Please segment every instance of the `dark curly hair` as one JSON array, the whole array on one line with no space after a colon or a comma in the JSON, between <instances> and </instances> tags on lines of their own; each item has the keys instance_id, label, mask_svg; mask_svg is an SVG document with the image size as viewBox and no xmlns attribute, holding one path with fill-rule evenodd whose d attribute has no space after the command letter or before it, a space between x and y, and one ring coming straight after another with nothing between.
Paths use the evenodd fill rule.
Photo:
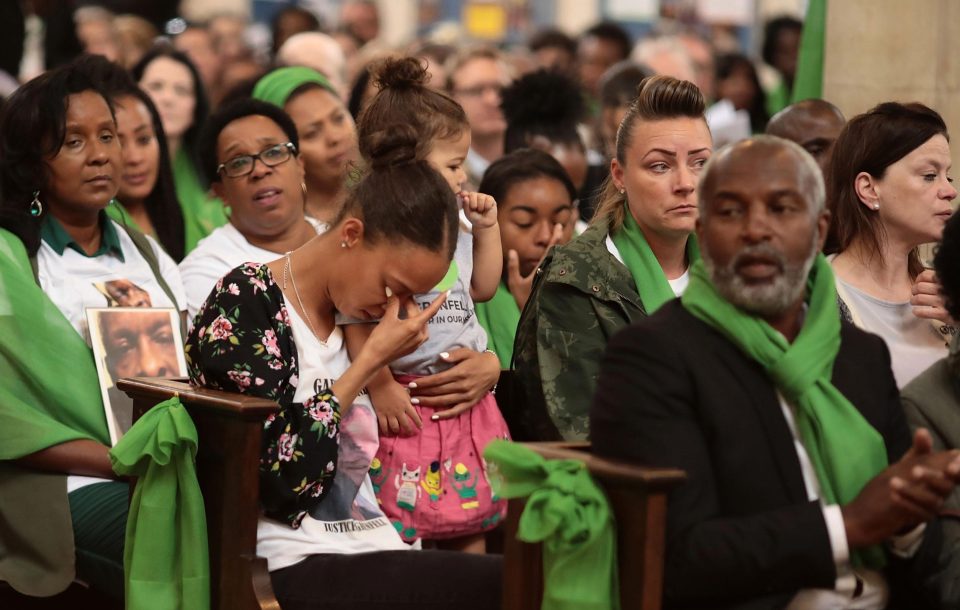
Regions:
<instances>
[{"instance_id":1,"label":"dark curly hair","mask_svg":"<svg viewBox=\"0 0 960 610\"><path fill-rule=\"evenodd\" d=\"M72 62L39 76L20 87L9 99L0 122L0 193L4 194L0 207L0 226L16 234L24 244L30 256L35 255L40 245L40 222L44 215L33 217L29 211L34 191L45 189L47 181L46 159L56 154L64 143L66 127L67 101L70 95L92 91L103 97L113 115L113 108L109 96L95 79L91 78L90 63L98 60L91 56L82 56Z\"/></svg>"},{"instance_id":2,"label":"dark curly hair","mask_svg":"<svg viewBox=\"0 0 960 610\"><path fill-rule=\"evenodd\" d=\"M299 139L295 125L287 113L282 109L274 104L251 98L242 98L220 108L209 117L202 127L198 141L198 155L201 161L201 167L204 176L210 183L219 182L220 178L217 169L220 163L217 152L217 142L220 134L226 126L236 120L249 116L262 116L271 120L281 128L288 139L299 152Z\"/></svg>"},{"instance_id":3,"label":"dark curly hair","mask_svg":"<svg viewBox=\"0 0 960 610\"><path fill-rule=\"evenodd\" d=\"M489 195L499 202L503 202L511 188L517 184L538 178L549 178L561 183L573 203L577 198L577 191L568 174L561 164L549 154L538 149L522 148L506 154L491 164L484 174L477 191Z\"/></svg>"},{"instance_id":4,"label":"dark curly hair","mask_svg":"<svg viewBox=\"0 0 960 610\"><path fill-rule=\"evenodd\" d=\"M529 146L535 136L542 136L552 142L583 148L583 143L577 130L578 123L585 117L586 104L580 87L573 79L555 71L539 70L528 74L515 81L503 91L501 104L507 124L504 140L504 151L508 152Z\"/></svg>"},{"instance_id":5,"label":"dark curly hair","mask_svg":"<svg viewBox=\"0 0 960 610\"><path fill-rule=\"evenodd\" d=\"M941 284L941 289L946 301L945 306L948 313L954 320L960 320L960 215L954 214L945 225L941 241L936 250L933 263L938 278Z\"/></svg>"}]
</instances>

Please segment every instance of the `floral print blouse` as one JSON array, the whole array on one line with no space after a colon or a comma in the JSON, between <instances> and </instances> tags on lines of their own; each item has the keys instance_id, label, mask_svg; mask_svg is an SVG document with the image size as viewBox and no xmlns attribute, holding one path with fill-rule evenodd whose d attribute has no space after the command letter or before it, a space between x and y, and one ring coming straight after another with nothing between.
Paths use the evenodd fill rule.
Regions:
<instances>
[{"instance_id":1,"label":"floral print blouse","mask_svg":"<svg viewBox=\"0 0 960 610\"><path fill-rule=\"evenodd\" d=\"M324 389L303 403L294 403L293 399L298 383L297 349L293 339L289 315L280 286L276 284L268 267L264 264L246 263L221 278L197 314L185 348L190 380L194 385L275 400L281 408L264 422L260 468L260 500L266 516L297 528L305 515L322 500L331 488L336 470L339 438L340 406L332 392Z\"/></svg>"}]
</instances>

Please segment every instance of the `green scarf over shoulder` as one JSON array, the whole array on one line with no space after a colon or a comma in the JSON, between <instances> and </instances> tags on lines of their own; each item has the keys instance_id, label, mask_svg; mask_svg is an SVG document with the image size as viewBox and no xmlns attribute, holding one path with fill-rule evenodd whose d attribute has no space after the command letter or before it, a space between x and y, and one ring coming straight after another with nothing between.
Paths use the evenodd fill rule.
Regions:
<instances>
[{"instance_id":1,"label":"green scarf over shoulder","mask_svg":"<svg viewBox=\"0 0 960 610\"><path fill-rule=\"evenodd\" d=\"M676 297L658 261L631 212L627 207L623 227L612 233L611 237L633 278L642 303L647 314L651 315L665 303ZM691 234L687 240L686 250L688 263L691 265L701 257L695 235Z\"/></svg>"},{"instance_id":2,"label":"green scarf over shoulder","mask_svg":"<svg viewBox=\"0 0 960 610\"><path fill-rule=\"evenodd\" d=\"M681 298L683 306L693 315L717 330L749 357L763 366L778 390L795 409L796 427L817 475L822 499L829 505L845 505L856 497L868 481L888 465L884 439L832 383L833 366L840 346L840 320L833 274L829 262L819 253L809 275L808 286L809 302L803 325L793 344L763 320L734 306L717 292L702 261L692 266L689 285ZM881 547L872 547L851 553L854 564L877 568L882 567L886 558Z\"/></svg>"},{"instance_id":3,"label":"green scarf over shoulder","mask_svg":"<svg viewBox=\"0 0 960 610\"><path fill-rule=\"evenodd\" d=\"M227 222L228 218L223 204L218 198L212 197L202 185L195 168L187 152L182 149L173 158L173 170L176 194L183 214L185 235L185 253L192 251L199 241Z\"/></svg>"},{"instance_id":4,"label":"green scarf over shoulder","mask_svg":"<svg viewBox=\"0 0 960 610\"><path fill-rule=\"evenodd\" d=\"M17 590L30 595L50 596L65 589L74 578L74 546L65 475L22 468L12 461L55 445L74 440L91 439L109 445L109 435L92 351L58 308L37 285L26 250L18 237L0 228L0 400L0 579L8 582Z\"/></svg>"},{"instance_id":5,"label":"green scarf over shoulder","mask_svg":"<svg viewBox=\"0 0 960 610\"><path fill-rule=\"evenodd\" d=\"M490 301L475 304L476 312L479 323L487 333L488 341L488 348L494 351L498 357L502 369L509 369L512 361L513 347L521 313L516 301L505 284L501 282L498 286L494 296Z\"/></svg>"}]
</instances>

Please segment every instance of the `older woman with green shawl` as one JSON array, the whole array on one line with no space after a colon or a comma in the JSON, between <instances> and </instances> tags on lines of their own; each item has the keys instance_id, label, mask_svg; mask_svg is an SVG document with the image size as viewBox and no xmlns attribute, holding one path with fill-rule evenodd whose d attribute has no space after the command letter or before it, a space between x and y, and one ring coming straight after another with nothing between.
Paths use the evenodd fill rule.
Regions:
<instances>
[{"instance_id":1,"label":"older woman with green shawl","mask_svg":"<svg viewBox=\"0 0 960 610\"><path fill-rule=\"evenodd\" d=\"M543 440L563 439L580 440L588 438L588 412L598 378L600 359L610 337L620 329L645 316L682 293L688 281L690 265L700 257L693 234L697 217L696 193L700 172L711 154L712 139L704 117L704 98L695 84L661 75L644 79L619 128L615 157L611 162L611 173L590 227L565 246L555 248L543 262L519 322L514 351L514 364L525 393L521 429L512 430L516 438Z\"/></svg>"},{"instance_id":2,"label":"older woman with green shawl","mask_svg":"<svg viewBox=\"0 0 960 610\"><path fill-rule=\"evenodd\" d=\"M179 562L181 553L166 552L178 526L145 530L148 541L140 546L126 543L130 486L123 480L143 454L123 441L153 431L138 423L113 449L84 315L85 308L107 306L109 299L98 287L115 281L136 285L148 304L180 308L185 300L175 264L153 239L109 219L104 209L117 192L122 161L116 122L107 98L90 69L96 58L87 56L25 84L11 97L0 127L0 185L4 196L0 205L0 403L0 549L0 578L21 593L45 597L64 590L76 576L109 596L121 599L132 590L145 591L126 582L125 562L147 547L157 552L152 574L158 578L164 566ZM177 549L201 562L206 572L205 535L188 527L193 542ZM169 486L150 489L168 499L163 512L184 524ZM203 526L202 502L197 491L193 496L193 524ZM180 599L188 607L202 607L202 596ZM130 511L132 528L140 515ZM157 412L154 421L170 411Z\"/></svg>"}]
</instances>

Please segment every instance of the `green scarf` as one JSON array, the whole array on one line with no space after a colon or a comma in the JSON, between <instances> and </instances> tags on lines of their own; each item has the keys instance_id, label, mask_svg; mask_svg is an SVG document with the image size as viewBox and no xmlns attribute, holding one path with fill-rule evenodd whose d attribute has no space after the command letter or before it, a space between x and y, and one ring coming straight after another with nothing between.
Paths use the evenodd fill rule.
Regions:
<instances>
[{"instance_id":1,"label":"green scarf","mask_svg":"<svg viewBox=\"0 0 960 610\"><path fill-rule=\"evenodd\" d=\"M60 592L70 584L75 574L73 536L67 496L65 475L22 468L10 461L71 440L90 439L109 445L109 436L92 351L56 306L38 286L24 246L14 234L0 228L0 404L0 524L0 578L25 594L47 596Z\"/></svg>"},{"instance_id":2,"label":"green scarf","mask_svg":"<svg viewBox=\"0 0 960 610\"><path fill-rule=\"evenodd\" d=\"M665 303L676 298L657 259L628 207L623 225L618 231L612 233L611 237L633 278L642 303L647 314L651 315ZM687 240L686 252L689 265L701 259L695 235L691 234Z\"/></svg>"},{"instance_id":3,"label":"green scarf","mask_svg":"<svg viewBox=\"0 0 960 610\"><path fill-rule=\"evenodd\" d=\"M256 84L251 95L255 99L262 100L283 108L292 93L304 84L315 83L335 95L338 95L328 79L318 72L310 68L299 66L290 66L276 69L262 77Z\"/></svg>"},{"instance_id":4,"label":"green scarf","mask_svg":"<svg viewBox=\"0 0 960 610\"><path fill-rule=\"evenodd\" d=\"M228 221L227 213L222 202L217 198L211 196L201 183L193 163L185 150L181 149L173 159L173 170L176 194L183 212L185 236L185 253L192 251L200 240Z\"/></svg>"},{"instance_id":5,"label":"green scarf","mask_svg":"<svg viewBox=\"0 0 960 610\"><path fill-rule=\"evenodd\" d=\"M109 435L92 351L54 303L49 299L37 284L24 245L14 234L0 228L0 376L4 380L0 386L0 460L15 459L70 440L93 439L109 446Z\"/></svg>"},{"instance_id":6,"label":"green scarf","mask_svg":"<svg viewBox=\"0 0 960 610\"><path fill-rule=\"evenodd\" d=\"M829 505L836 504L845 505L854 499L866 483L886 467L888 462L883 438L833 384L831 379L834 362L840 346L840 319L833 273L825 258L818 254L809 277L809 303L802 329L792 344L763 320L740 310L722 297L716 290L703 263L699 262L692 267L690 283L681 299L684 307L692 314L720 332L746 355L763 366L781 394L795 407L797 429L816 472L824 501ZM852 552L854 564L877 568L884 564L884 552L879 546Z\"/></svg>"},{"instance_id":7,"label":"green scarf","mask_svg":"<svg viewBox=\"0 0 960 610\"><path fill-rule=\"evenodd\" d=\"M125 207L117 199L112 199L104 210L109 218L119 224L136 229L136 230L146 234L133 218ZM156 234L150 236L156 238Z\"/></svg>"},{"instance_id":8,"label":"green scarf","mask_svg":"<svg viewBox=\"0 0 960 610\"><path fill-rule=\"evenodd\" d=\"M476 313L480 324L486 332L488 339L488 348L494 351L499 359L502 369L509 369L512 361L513 349L516 333L521 313L516 301L504 282L500 282L495 294L491 300L481 303L476 303Z\"/></svg>"},{"instance_id":9,"label":"green scarf","mask_svg":"<svg viewBox=\"0 0 960 610\"><path fill-rule=\"evenodd\" d=\"M206 524L203 500L196 478L194 463L197 447L197 432L191 419L177 397L155 406L138 420L110 452L110 459L117 474L139 477L130 506L124 552L124 566L126 607L139 610L185 608L201 610L208 609L210 604L210 581Z\"/></svg>"},{"instance_id":10,"label":"green scarf","mask_svg":"<svg viewBox=\"0 0 960 610\"><path fill-rule=\"evenodd\" d=\"M528 498L519 522L517 536L522 542L543 542L544 593L541 610L620 610L614 518L605 495L593 480L584 464L574 460L546 460L524 445L494 439L485 449L484 456L491 466L491 484L498 496L508 498Z\"/></svg>"}]
</instances>

